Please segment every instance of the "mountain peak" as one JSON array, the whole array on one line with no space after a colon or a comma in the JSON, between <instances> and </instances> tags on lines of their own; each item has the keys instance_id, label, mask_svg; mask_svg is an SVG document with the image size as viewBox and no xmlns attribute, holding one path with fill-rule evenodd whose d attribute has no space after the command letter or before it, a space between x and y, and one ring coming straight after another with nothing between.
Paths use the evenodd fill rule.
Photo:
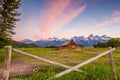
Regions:
<instances>
[{"instance_id":1,"label":"mountain peak","mask_svg":"<svg viewBox=\"0 0 120 80\"><path fill-rule=\"evenodd\" d=\"M81 44L85 46L91 46L100 42L106 42L111 39L111 38L105 35L102 36L90 34L88 37L80 36L75 36L72 38L78 45ZM43 40L43 39L33 42L32 40L26 39L25 39L19 42L26 44L36 44L36 45L41 47L52 46L59 46L65 42L69 40L69 39L64 38L60 39L59 39L55 37L51 38L50 38Z\"/></svg>"},{"instance_id":2,"label":"mountain peak","mask_svg":"<svg viewBox=\"0 0 120 80\"><path fill-rule=\"evenodd\" d=\"M90 33L89 37L93 37L95 35L91 34Z\"/></svg>"},{"instance_id":3,"label":"mountain peak","mask_svg":"<svg viewBox=\"0 0 120 80\"><path fill-rule=\"evenodd\" d=\"M27 39L24 39L20 41L22 43L27 44L31 44L35 43L31 40Z\"/></svg>"}]
</instances>

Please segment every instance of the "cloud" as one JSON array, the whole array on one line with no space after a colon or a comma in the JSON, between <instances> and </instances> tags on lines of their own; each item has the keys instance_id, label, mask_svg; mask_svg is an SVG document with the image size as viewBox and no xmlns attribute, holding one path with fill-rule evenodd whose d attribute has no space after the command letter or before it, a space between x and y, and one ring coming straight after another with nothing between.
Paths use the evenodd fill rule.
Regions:
<instances>
[{"instance_id":1,"label":"cloud","mask_svg":"<svg viewBox=\"0 0 120 80\"><path fill-rule=\"evenodd\" d=\"M120 16L118 17L114 17L110 19L106 20L105 20L102 22L96 24L95 27L101 27L113 24L118 23L120 23Z\"/></svg>"},{"instance_id":2,"label":"cloud","mask_svg":"<svg viewBox=\"0 0 120 80\"><path fill-rule=\"evenodd\" d=\"M109 33L108 35L114 38L118 38L119 37L120 39L120 34L119 36L120 32L115 32L113 33Z\"/></svg>"},{"instance_id":3,"label":"cloud","mask_svg":"<svg viewBox=\"0 0 120 80\"><path fill-rule=\"evenodd\" d=\"M62 38L66 37L69 38L73 38L71 37L76 36L74 35L77 30L78 29L72 28L70 29L69 29L61 33L56 35L56 37Z\"/></svg>"},{"instance_id":4,"label":"cloud","mask_svg":"<svg viewBox=\"0 0 120 80\"><path fill-rule=\"evenodd\" d=\"M110 16L105 16L101 21L94 23L92 24L94 25L90 25L92 26L84 31L89 32L90 32L90 31L95 34L107 34L111 36L114 36L111 34L115 34L116 30L119 29L120 29L117 25L118 24L120 24L120 18L119 11L113 11L113 14L112 12ZM110 31L115 30L112 32ZM115 35L118 36L118 34ZM119 32L118 30L117 32Z\"/></svg>"},{"instance_id":5,"label":"cloud","mask_svg":"<svg viewBox=\"0 0 120 80\"><path fill-rule=\"evenodd\" d=\"M118 10L117 10L113 12L113 15L118 16L120 16L120 11Z\"/></svg>"},{"instance_id":6,"label":"cloud","mask_svg":"<svg viewBox=\"0 0 120 80\"><path fill-rule=\"evenodd\" d=\"M44 14L43 12L41 16L40 14L40 19L41 17L40 21L42 21L39 26L40 31L42 32L44 37L48 37L54 32L65 26L65 25L69 23L81 13L84 11L87 5L82 3L83 0L80 0L82 5L78 6L78 2L76 1L75 0L73 5L71 4L72 0L50 0L52 1L48 3L44 12Z\"/></svg>"},{"instance_id":7,"label":"cloud","mask_svg":"<svg viewBox=\"0 0 120 80\"><path fill-rule=\"evenodd\" d=\"M110 15L112 16L105 16L103 20L99 22L96 22L96 23L92 25L91 29L99 28L104 29L102 28L109 27L111 25L115 24L120 23L120 11L112 11L114 12ZM96 19L96 21L97 21L97 20Z\"/></svg>"},{"instance_id":8,"label":"cloud","mask_svg":"<svg viewBox=\"0 0 120 80\"><path fill-rule=\"evenodd\" d=\"M17 26L16 31L17 33L14 37L13 35L13 39L17 40L26 39L26 38L29 39L35 40L49 38L47 37L51 37L51 34L55 32L56 31L57 31L62 28L67 24L68 24L75 18L84 11L87 5L85 4L84 0L76 0L78 1L70 0L50 0L44 7L44 8L43 12L38 15L33 16L30 18L20 22Z\"/></svg>"},{"instance_id":9,"label":"cloud","mask_svg":"<svg viewBox=\"0 0 120 80\"><path fill-rule=\"evenodd\" d=\"M22 21L17 23L15 31L17 33L13 36L13 40L19 41L23 39L29 39L36 40L34 37L34 36L39 35L41 34L36 24L37 24L36 20L32 18L28 19L26 21ZM39 37L40 39L40 36Z\"/></svg>"},{"instance_id":10,"label":"cloud","mask_svg":"<svg viewBox=\"0 0 120 80\"><path fill-rule=\"evenodd\" d=\"M21 40L20 34L21 35L23 27L22 29L21 25L22 26L21 22L17 22L15 30L16 34L12 36L12 39L17 41Z\"/></svg>"},{"instance_id":11,"label":"cloud","mask_svg":"<svg viewBox=\"0 0 120 80\"><path fill-rule=\"evenodd\" d=\"M116 37L120 37L118 34L119 33L120 33L119 29L120 29L119 25L120 23L120 18L119 11L114 11L113 14L112 12L110 16L105 16L102 20L98 22L96 19L95 22L91 23L91 25L85 25L85 27L84 29L80 27L78 27L78 28L75 33L77 34L75 34L76 36L79 32L79 36L80 34L84 35L92 33L95 34L101 34L99 35L103 34L107 34L113 37L116 35ZM81 24L78 24L78 26L81 26ZM83 26L84 28L84 25L82 25ZM89 24L88 22L87 24ZM115 35L112 35L113 34Z\"/></svg>"}]
</instances>

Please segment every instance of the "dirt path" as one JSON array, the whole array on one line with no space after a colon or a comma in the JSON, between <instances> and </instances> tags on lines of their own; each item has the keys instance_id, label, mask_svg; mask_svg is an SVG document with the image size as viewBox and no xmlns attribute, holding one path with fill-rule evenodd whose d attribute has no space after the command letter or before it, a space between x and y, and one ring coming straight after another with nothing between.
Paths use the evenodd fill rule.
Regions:
<instances>
[{"instance_id":1,"label":"dirt path","mask_svg":"<svg viewBox=\"0 0 120 80\"><path fill-rule=\"evenodd\" d=\"M37 69L38 65L32 63L24 62L19 58L14 58L16 59L12 60L11 65L10 69L11 68L10 72L10 76L14 76L25 75L23 76L27 75L30 75L31 74ZM3 68L3 66L0 66L0 76L2 76Z\"/></svg>"}]
</instances>

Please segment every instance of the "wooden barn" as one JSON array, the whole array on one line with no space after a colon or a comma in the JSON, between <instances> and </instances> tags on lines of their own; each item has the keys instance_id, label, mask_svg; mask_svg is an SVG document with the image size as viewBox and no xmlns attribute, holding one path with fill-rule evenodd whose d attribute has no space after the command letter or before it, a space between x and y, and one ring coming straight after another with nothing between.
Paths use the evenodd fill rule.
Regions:
<instances>
[{"instance_id":1,"label":"wooden barn","mask_svg":"<svg viewBox=\"0 0 120 80\"><path fill-rule=\"evenodd\" d=\"M71 41L66 42L61 46L58 48L61 50L79 50L83 49L83 46L81 45L77 45L73 40L69 40Z\"/></svg>"}]
</instances>

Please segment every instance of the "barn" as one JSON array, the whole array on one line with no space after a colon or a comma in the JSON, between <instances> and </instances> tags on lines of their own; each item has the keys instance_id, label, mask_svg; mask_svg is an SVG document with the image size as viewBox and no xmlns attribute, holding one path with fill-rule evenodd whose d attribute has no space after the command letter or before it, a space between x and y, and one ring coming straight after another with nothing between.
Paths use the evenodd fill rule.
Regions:
<instances>
[{"instance_id":1,"label":"barn","mask_svg":"<svg viewBox=\"0 0 120 80\"><path fill-rule=\"evenodd\" d=\"M83 46L82 45L78 45L73 41L75 40L71 40L67 42L66 42L58 48L61 50L79 50L83 49Z\"/></svg>"}]
</instances>

